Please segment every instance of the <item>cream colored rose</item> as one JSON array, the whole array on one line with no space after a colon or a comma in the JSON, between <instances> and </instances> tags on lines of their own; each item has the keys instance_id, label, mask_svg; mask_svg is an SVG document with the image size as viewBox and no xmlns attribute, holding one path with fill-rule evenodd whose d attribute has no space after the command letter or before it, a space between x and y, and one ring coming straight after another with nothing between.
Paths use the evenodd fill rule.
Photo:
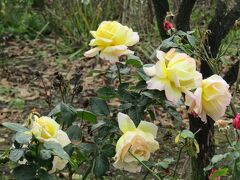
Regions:
<instances>
[{"instance_id":1,"label":"cream colored rose","mask_svg":"<svg viewBox=\"0 0 240 180\"><path fill-rule=\"evenodd\" d=\"M230 103L231 99L231 95L228 89L230 87L229 86L223 78L217 75L212 75L212 76L202 81L202 86L196 89L195 93L194 91L194 96L186 96L186 100L185 104L190 107L190 111L194 111L202 120L202 121L207 122L207 115L211 117L212 119L216 121L222 117L225 114L226 108Z\"/></svg>"},{"instance_id":2,"label":"cream colored rose","mask_svg":"<svg viewBox=\"0 0 240 180\"><path fill-rule=\"evenodd\" d=\"M93 57L97 55L99 51L101 51L100 56L101 59L112 61L110 62L114 63L118 61L120 56L124 55L133 54L133 51L128 50L128 46L132 46L138 42L139 41L139 37L137 32L133 32L133 30L132 29L127 27L128 26L124 26L116 21L105 21L100 24L100 25L96 31L89 32L93 35L94 39L92 39L89 45L94 47L95 48L91 49L83 54L87 57Z\"/></svg>"},{"instance_id":3,"label":"cream colored rose","mask_svg":"<svg viewBox=\"0 0 240 180\"><path fill-rule=\"evenodd\" d=\"M165 90L165 94L167 99L172 102L176 104L178 103L181 97L181 93L183 92L190 95L190 90L194 89L201 86L202 78L202 74L196 71L196 63L194 59L184 53L180 53L175 51L175 49L172 49L165 53L161 51L157 51L157 57L159 61L154 65L150 67L143 67L144 71L148 76L152 77L147 83L147 89L155 89L160 91Z\"/></svg>"},{"instance_id":4,"label":"cream colored rose","mask_svg":"<svg viewBox=\"0 0 240 180\"><path fill-rule=\"evenodd\" d=\"M40 141L53 141L57 142L63 147L71 143L71 142L68 136L65 132L60 129L60 125L54 120L49 117L43 116L41 117L36 119L32 124L31 131L36 138Z\"/></svg>"},{"instance_id":5,"label":"cream colored rose","mask_svg":"<svg viewBox=\"0 0 240 180\"><path fill-rule=\"evenodd\" d=\"M131 172L140 172L141 170L141 166L138 162L129 152L129 151L141 161L148 161L150 157L150 154L154 152L158 149L159 149L159 145L157 141L155 140L158 128L157 127L157 126L152 123L144 121L141 121L137 128L136 127L131 119L127 115L122 113L118 113L118 119L119 127L123 133L123 134L118 141L116 147L116 154L114 158L115 160L114 167L120 169L125 170Z\"/></svg>"}]
</instances>

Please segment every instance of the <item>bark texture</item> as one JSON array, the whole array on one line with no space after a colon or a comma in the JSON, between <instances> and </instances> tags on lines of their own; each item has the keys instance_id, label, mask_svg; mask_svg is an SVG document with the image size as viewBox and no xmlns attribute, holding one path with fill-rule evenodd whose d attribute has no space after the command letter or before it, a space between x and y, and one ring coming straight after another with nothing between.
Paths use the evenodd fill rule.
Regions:
<instances>
[{"instance_id":1,"label":"bark texture","mask_svg":"<svg viewBox=\"0 0 240 180\"><path fill-rule=\"evenodd\" d=\"M192 157L191 160L191 165L192 169L191 174L191 179L194 180L207 180L209 176L209 174L208 173L204 173L203 169L208 165L215 152L214 143L214 121L210 118L208 118L208 120L206 124L202 122L200 118L197 118L191 115L189 115L189 121L190 129L193 133L198 132L194 135L199 145L200 151L197 157Z\"/></svg>"},{"instance_id":2,"label":"bark texture","mask_svg":"<svg viewBox=\"0 0 240 180\"><path fill-rule=\"evenodd\" d=\"M240 17L240 0L236 0L234 5L232 9L227 12L227 7L226 5L227 1L223 0L218 0L217 3L215 14L208 26L209 31L210 31L207 37L204 45L208 52L209 56L214 58L217 57L218 51L219 53L219 48L223 39L225 38L234 25L235 21ZM201 74L203 69L205 73L204 73L203 77L205 78L211 76L213 72L212 71L208 65L206 61L203 60L201 64Z\"/></svg>"},{"instance_id":3,"label":"bark texture","mask_svg":"<svg viewBox=\"0 0 240 180\"><path fill-rule=\"evenodd\" d=\"M169 10L169 5L168 0L152 0L155 12L155 14L157 22L160 35L162 39L163 40L169 37L164 29L164 27L163 23L167 14L167 13Z\"/></svg>"},{"instance_id":4,"label":"bark texture","mask_svg":"<svg viewBox=\"0 0 240 180\"><path fill-rule=\"evenodd\" d=\"M177 30L188 31L190 30L190 18L192 11L193 8L196 1L197 0L183 0L181 4L180 5L178 12L178 13L175 20L176 22L176 26Z\"/></svg>"}]
</instances>

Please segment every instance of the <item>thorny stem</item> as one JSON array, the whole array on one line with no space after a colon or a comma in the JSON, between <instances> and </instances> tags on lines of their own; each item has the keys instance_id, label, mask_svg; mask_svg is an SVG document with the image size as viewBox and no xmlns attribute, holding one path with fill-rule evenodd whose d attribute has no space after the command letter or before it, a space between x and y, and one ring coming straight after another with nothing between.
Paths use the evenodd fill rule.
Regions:
<instances>
[{"instance_id":1,"label":"thorny stem","mask_svg":"<svg viewBox=\"0 0 240 180\"><path fill-rule=\"evenodd\" d=\"M179 153L178 154L176 165L174 171L173 178L175 178L177 169L180 159L182 151L184 147L184 144L180 149Z\"/></svg>"},{"instance_id":2,"label":"thorny stem","mask_svg":"<svg viewBox=\"0 0 240 180\"><path fill-rule=\"evenodd\" d=\"M156 179L161 180L162 178L155 174L146 164L141 161L130 151L131 147L128 149L129 154L133 156L136 160L146 168Z\"/></svg>"},{"instance_id":3,"label":"thorny stem","mask_svg":"<svg viewBox=\"0 0 240 180\"><path fill-rule=\"evenodd\" d=\"M121 78L120 70L119 63L117 61L116 64L118 75L119 83L121 84L122 83Z\"/></svg>"},{"instance_id":4,"label":"thorny stem","mask_svg":"<svg viewBox=\"0 0 240 180\"><path fill-rule=\"evenodd\" d=\"M230 140L229 139L227 131L225 134L228 144L232 147L234 146L232 145Z\"/></svg>"},{"instance_id":5,"label":"thorny stem","mask_svg":"<svg viewBox=\"0 0 240 180\"><path fill-rule=\"evenodd\" d=\"M43 79L42 75L40 78L44 88L44 90L46 97L46 101L50 109L51 109L51 100L49 96L48 95L47 90L45 84L43 80Z\"/></svg>"}]
</instances>

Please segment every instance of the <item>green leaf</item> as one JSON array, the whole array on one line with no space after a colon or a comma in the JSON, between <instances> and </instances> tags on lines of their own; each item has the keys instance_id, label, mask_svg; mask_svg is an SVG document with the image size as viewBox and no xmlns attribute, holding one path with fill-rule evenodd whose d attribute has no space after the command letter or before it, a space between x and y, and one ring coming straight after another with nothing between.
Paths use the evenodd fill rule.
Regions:
<instances>
[{"instance_id":1,"label":"green leaf","mask_svg":"<svg viewBox=\"0 0 240 180\"><path fill-rule=\"evenodd\" d=\"M214 180L218 177L225 176L228 174L228 168L221 168L219 169L213 173L210 179L210 180Z\"/></svg>"},{"instance_id":2,"label":"green leaf","mask_svg":"<svg viewBox=\"0 0 240 180\"><path fill-rule=\"evenodd\" d=\"M60 106L61 112L61 120L67 124L68 126L72 124L72 122L74 122L76 118L76 110L71 106L67 104L63 103L62 102Z\"/></svg>"},{"instance_id":3,"label":"green leaf","mask_svg":"<svg viewBox=\"0 0 240 180\"><path fill-rule=\"evenodd\" d=\"M176 107L172 106L168 101L164 101L162 104L164 108L171 117L173 117L174 120L176 120L176 124L175 122L176 127L179 127L182 123L183 120L181 115L180 114L176 109Z\"/></svg>"},{"instance_id":4,"label":"green leaf","mask_svg":"<svg viewBox=\"0 0 240 180\"><path fill-rule=\"evenodd\" d=\"M117 95L116 90L112 87L104 87L97 90L97 96L105 100L109 100L113 98L117 97Z\"/></svg>"},{"instance_id":5,"label":"green leaf","mask_svg":"<svg viewBox=\"0 0 240 180\"><path fill-rule=\"evenodd\" d=\"M113 157L115 154L115 146L111 144L107 144L102 147L102 151L101 151L103 155L105 155L107 157Z\"/></svg>"},{"instance_id":6,"label":"green leaf","mask_svg":"<svg viewBox=\"0 0 240 180\"><path fill-rule=\"evenodd\" d=\"M19 132L24 132L30 130L20 124L16 123L4 122L6 123L2 123L2 125L14 131Z\"/></svg>"},{"instance_id":7,"label":"green leaf","mask_svg":"<svg viewBox=\"0 0 240 180\"><path fill-rule=\"evenodd\" d=\"M95 97L94 97L90 99L90 103L91 107L93 113L98 114L96 115L108 116L110 113L107 103L103 100L99 98Z\"/></svg>"},{"instance_id":8,"label":"green leaf","mask_svg":"<svg viewBox=\"0 0 240 180\"><path fill-rule=\"evenodd\" d=\"M28 134L24 132L18 132L17 134L16 132L15 139L16 141L21 144L25 144L29 143L32 138L32 134Z\"/></svg>"},{"instance_id":9,"label":"green leaf","mask_svg":"<svg viewBox=\"0 0 240 180\"><path fill-rule=\"evenodd\" d=\"M187 36L188 42L192 45L190 46L195 46L196 44L196 38L194 36L187 34Z\"/></svg>"},{"instance_id":10,"label":"green leaf","mask_svg":"<svg viewBox=\"0 0 240 180\"><path fill-rule=\"evenodd\" d=\"M156 164L158 165L162 168L164 169L168 169L169 165L174 162L174 159L172 158L166 158L164 159L158 163Z\"/></svg>"},{"instance_id":11,"label":"green leaf","mask_svg":"<svg viewBox=\"0 0 240 180\"><path fill-rule=\"evenodd\" d=\"M23 99L18 98L11 100L9 103L9 105L11 108L22 109L24 108L25 102Z\"/></svg>"},{"instance_id":12,"label":"green leaf","mask_svg":"<svg viewBox=\"0 0 240 180\"><path fill-rule=\"evenodd\" d=\"M68 137L69 137L71 141L80 141L81 140L82 132L78 125L74 125L70 126L67 130Z\"/></svg>"},{"instance_id":13,"label":"green leaf","mask_svg":"<svg viewBox=\"0 0 240 180\"><path fill-rule=\"evenodd\" d=\"M42 169L41 168L38 172L38 178L41 180L53 180L53 177L49 174L48 173L46 170Z\"/></svg>"},{"instance_id":14,"label":"green leaf","mask_svg":"<svg viewBox=\"0 0 240 180\"><path fill-rule=\"evenodd\" d=\"M124 111L132 107L134 105L130 103L123 103L125 104L121 104L119 108L119 110Z\"/></svg>"},{"instance_id":15,"label":"green leaf","mask_svg":"<svg viewBox=\"0 0 240 180\"><path fill-rule=\"evenodd\" d=\"M80 143L77 147L84 156L88 156L90 153L94 152L96 148L95 144L89 143Z\"/></svg>"},{"instance_id":16,"label":"green leaf","mask_svg":"<svg viewBox=\"0 0 240 180\"><path fill-rule=\"evenodd\" d=\"M107 158L108 157L103 156L105 155L100 154L96 156L95 161L94 174L98 177L104 176L105 174L109 169L109 162Z\"/></svg>"},{"instance_id":17,"label":"green leaf","mask_svg":"<svg viewBox=\"0 0 240 180\"><path fill-rule=\"evenodd\" d=\"M221 161L226 158L229 154L230 153L226 153L224 154L214 155L212 159L211 160L212 163L214 164L215 163L219 163L217 162Z\"/></svg>"},{"instance_id":18,"label":"green leaf","mask_svg":"<svg viewBox=\"0 0 240 180\"><path fill-rule=\"evenodd\" d=\"M60 114L61 110L61 103L60 103L56 105L51 111L48 115L49 117L52 116L58 116L56 115Z\"/></svg>"},{"instance_id":19,"label":"green leaf","mask_svg":"<svg viewBox=\"0 0 240 180\"><path fill-rule=\"evenodd\" d=\"M76 115L76 116L82 120L92 123L95 123L93 124L97 123L97 119L96 114L95 116L92 112L80 109L78 109Z\"/></svg>"},{"instance_id":20,"label":"green leaf","mask_svg":"<svg viewBox=\"0 0 240 180\"><path fill-rule=\"evenodd\" d=\"M36 172L36 166L32 165L21 165L17 167L13 170L13 176L18 180L31 180L35 178Z\"/></svg>"},{"instance_id":21,"label":"green leaf","mask_svg":"<svg viewBox=\"0 0 240 180\"><path fill-rule=\"evenodd\" d=\"M126 65L131 65L137 68L141 68L143 65L143 64L140 58L136 56L132 55L130 55L126 61L125 60Z\"/></svg>"},{"instance_id":22,"label":"green leaf","mask_svg":"<svg viewBox=\"0 0 240 180\"><path fill-rule=\"evenodd\" d=\"M43 149L41 150L40 151L40 155L41 159L46 160L51 158L52 156L51 152L52 151Z\"/></svg>"},{"instance_id":23,"label":"green leaf","mask_svg":"<svg viewBox=\"0 0 240 180\"><path fill-rule=\"evenodd\" d=\"M10 151L9 158L10 160L16 162L24 155L24 150L22 149L13 149Z\"/></svg>"},{"instance_id":24,"label":"green leaf","mask_svg":"<svg viewBox=\"0 0 240 180\"><path fill-rule=\"evenodd\" d=\"M189 138L194 139L194 134L189 130L183 130L181 133L181 137L185 138Z\"/></svg>"},{"instance_id":25,"label":"green leaf","mask_svg":"<svg viewBox=\"0 0 240 180\"><path fill-rule=\"evenodd\" d=\"M45 141L43 145L45 149L50 150L51 150L53 155L56 155L61 158L66 160L70 160L70 158L68 154L66 153L59 143L57 143L53 141Z\"/></svg>"},{"instance_id":26,"label":"green leaf","mask_svg":"<svg viewBox=\"0 0 240 180\"><path fill-rule=\"evenodd\" d=\"M144 80L147 81L151 78L147 76L144 71L143 68L139 68L137 71L138 75ZM143 66L150 66L146 64L146 65Z\"/></svg>"}]
</instances>

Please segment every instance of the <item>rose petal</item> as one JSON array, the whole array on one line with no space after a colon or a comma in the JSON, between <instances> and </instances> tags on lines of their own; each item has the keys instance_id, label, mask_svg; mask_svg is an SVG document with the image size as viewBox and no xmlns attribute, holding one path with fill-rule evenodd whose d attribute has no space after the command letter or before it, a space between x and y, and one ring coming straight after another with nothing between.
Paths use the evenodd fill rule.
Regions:
<instances>
[{"instance_id":1,"label":"rose petal","mask_svg":"<svg viewBox=\"0 0 240 180\"><path fill-rule=\"evenodd\" d=\"M57 132L57 134L56 138L59 143L62 147L64 147L71 143L71 142L68 136L64 131L60 130Z\"/></svg>"},{"instance_id":2,"label":"rose petal","mask_svg":"<svg viewBox=\"0 0 240 180\"><path fill-rule=\"evenodd\" d=\"M171 84L169 81L166 81L165 88L165 94L167 99L175 104L176 104L180 101L181 95L181 90L177 88L172 85Z\"/></svg>"},{"instance_id":3,"label":"rose petal","mask_svg":"<svg viewBox=\"0 0 240 180\"><path fill-rule=\"evenodd\" d=\"M135 125L128 115L124 114L120 112L118 114L118 122L120 130L124 133L126 133L128 131L132 131L136 129L136 126Z\"/></svg>"},{"instance_id":4,"label":"rose petal","mask_svg":"<svg viewBox=\"0 0 240 180\"><path fill-rule=\"evenodd\" d=\"M150 76L150 77L155 75L156 74L156 70L155 65L150 66L146 66L146 64L143 68L144 71L146 75Z\"/></svg>"},{"instance_id":5,"label":"rose petal","mask_svg":"<svg viewBox=\"0 0 240 180\"><path fill-rule=\"evenodd\" d=\"M167 80L161 79L155 76L154 77L147 81L147 89L156 89L160 91L164 90L165 86L165 85L167 82Z\"/></svg>"},{"instance_id":6,"label":"rose petal","mask_svg":"<svg viewBox=\"0 0 240 180\"><path fill-rule=\"evenodd\" d=\"M93 48L86 52L84 54L85 57L92 57L96 56L101 49L100 47L96 47L94 48Z\"/></svg>"},{"instance_id":7,"label":"rose petal","mask_svg":"<svg viewBox=\"0 0 240 180\"><path fill-rule=\"evenodd\" d=\"M138 129L139 129L145 132L150 133L152 134L155 139L157 134L158 128L155 124L145 121L141 121L137 128Z\"/></svg>"},{"instance_id":8,"label":"rose petal","mask_svg":"<svg viewBox=\"0 0 240 180\"><path fill-rule=\"evenodd\" d=\"M48 172L51 174L55 172L57 171L55 170L63 170L66 165L68 162L67 160L64 160L58 157L59 156L54 156L54 158L52 162L52 169Z\"/></svg>"}]
</instances>

